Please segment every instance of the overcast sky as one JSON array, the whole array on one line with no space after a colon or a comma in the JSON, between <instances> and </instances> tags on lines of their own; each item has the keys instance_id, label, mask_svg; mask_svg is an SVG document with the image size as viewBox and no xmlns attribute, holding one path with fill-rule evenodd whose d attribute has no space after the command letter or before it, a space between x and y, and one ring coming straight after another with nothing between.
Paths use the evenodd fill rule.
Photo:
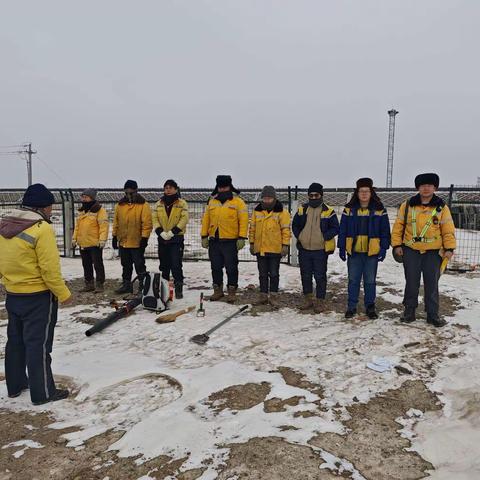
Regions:
<instances>
[{"instance_id":1,"label":"overcast sky","mask_svg":"<svg viewBox=\"0 0 480 480\"><path fill-rule=\"evenodd\" d=\"M237 186L296 185L307 186L313 180L330 187L351 185L359 176L371 176L378 186L385 186L388 122L387 110L393 106L398 110L393 184L410 187L415 173L437 170L443 184L474 184L480 173L480 61L480 2L473 0L375 0L254 0L57 1L3 2L0 18L0 146L32 141L39 154L34 159L34 180L53 186L83 187L88 186L122 187L126 178L138 179L140 186L161 186L166 178L174 177L182 186L213 186L216 174L231 173ZM0 187L24 186L27 179L24 159L1 156Z\"/></svg>"}]
</instances>

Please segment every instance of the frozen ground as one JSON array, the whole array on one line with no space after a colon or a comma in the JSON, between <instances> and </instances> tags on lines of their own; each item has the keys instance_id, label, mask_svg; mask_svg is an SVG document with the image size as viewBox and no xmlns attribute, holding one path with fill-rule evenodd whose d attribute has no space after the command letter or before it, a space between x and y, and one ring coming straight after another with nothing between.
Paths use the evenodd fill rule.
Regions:
<instances>
[{"instance_id":1,"label":"frozen ground","mask_svg":"<svg viewBox=\"0 0 480 480\"><path fill-rule=\"evenodd\" d=\"M281 286L287 299L286 309L253 309L213 334L207 345L202 347L188 341L191 336L206 330L238 307L222 303L206 303L207 317L198 320L193 313L181 316L175 323L158 325L153 314L142 310L87 339L85 317L100 317L110 312L110 292L101 297L82 295L75 306L61 309L54 346L53 367L59 381L75 391L71 399L33 409L27 392L14 400L7 399L5 382L1 381L0 479L46 478L145 479L322 479L341 478L385 480L426 478L463 480L480 478L480 322L479 277L446 275L441 280L442 300L449 325L437 331L421 320L412 325L398 324L403 280L401 268L389 258L379 271L379 296L383 298L381 318L373 322L360 317L352 321L344 321L345 265L334 256L330 262L330 290L329 311L320 315L298 313L294 293L299 292L299 269L281 265ZM186 263L187 288L184 300L175 303L172 309L196 304L200 290L209 291L210 275L208 263ZM76 290L81 272L80 260L63 260L64 274ZM255 263L241 263L241 288L258 283ZM391 368L381 374L366 366L382 358ZM107 276L117 278L120 271L118 262L107 261ZM7 320L0 320L0 338L4 344ZM247 288L239 301L252 297ZM156 262L149 262L150 270L156 269Z\"/></svg>"}]
</instances>

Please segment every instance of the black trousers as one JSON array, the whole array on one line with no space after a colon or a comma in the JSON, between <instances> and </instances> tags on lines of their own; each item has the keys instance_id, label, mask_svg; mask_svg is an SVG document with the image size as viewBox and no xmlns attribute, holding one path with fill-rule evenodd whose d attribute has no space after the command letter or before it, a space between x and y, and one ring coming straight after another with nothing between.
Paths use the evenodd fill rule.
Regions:
<instances>
[{"instance_id":1,"label":"black trousers","mask_svg":"<svg viewBox=\"0 0 480 480\"><path fill-rule=\"evenodd\" d=\"M214 285L223 285L223 268L225 268L227 276L227 286L238 287L238 252L236 244L236 240L229 241L221 241L213 239L210 239L209 244L209 257L211 264L212 276Z\"/></svg>"},{"instance_id":2,"label":"black trousers","mask_svg":"<svg viewBox=\"0 0 480 480\"><path fill-rule=\"evenodd\" d=\"M281 255L267 255L265 256L257 255L257 263L259 274L260 291L263 293L274 292L278 292L279 282L279 274Z\"/></svg>"},{"instance_id":3,"label":"black trousers","mask_svg":"<svg viewBox=\"0 0 480 480\"><path fill-rule=\"evenodd\" d=\"M7 341L5 353L5 373L8 395L15 395L23 389L29 387L32 402L39 402L47 399L55 393L56 389L51 369L51 356L54 334L54 329L57 321L58 303L52 293L48 291L34 294L17 295L7 294L6 307L8 314Z\"/></svg>"},{"instance_id":4,"label":"black trousers","mask_svg":"<svg viewBox=\"0 0 480 480\"><path fill-rule=\"evenodd\" d=\"M438 250L430 250L423 254L408 247L403 247L403 263L406 282L403 303L406 309L416 309L418 305L418 299L421 276L423 276L424 290L424 300L427 317L432 320L438 319L439 313L439 295L438 284L440 276L440 270L442 259Z\"/></svg>"},{"instance_id":5,"label":"black trousers","mask_svg":"<svg viewBox=\"0 0 480 480\"><path fill-rule=\"evenodd\" d=\"M145 255L145 250L142 248L126 248L120 247L119 250L122 268L123 268L122 274L122 278L125 283L131 282L133 271L133 267L135 267L135 270L139 279L139 282L142 286L144 277L146 272Z\"/></svg>"},{"instance_id":6,"label":"black trousers","mask_svg":"<svg viewBox=\"0 0 480 480\"><path fill-rule=\"evenodd\" d=\"M98 247L89 247L91 248L81 249L80 250L84 272L84 278L86 282L90 282L94 280L94 270L95 268L96 279L98 283L105 283L105 271L103 261L103 250Z\"/></svg>"},{"instance_id":7,"label":"black trousers","mask_svg":"<svg viewBox=\"0 0 480 480\"><path fill-rule=\"evenodd\" d=\"M170 274L172 274L174 279L175 284L183 284L184 277L183 274L183 262L184 242L182 238L180 242L167 243L159 241L158 246L158 251L160 266L159 268L164 279L170 280Z\"/></svg>"},{"instance_id":8,"label":"black trousers","mask_svg":"<svg viewBox=\"0 0 480 480\"><path fill-rule=\"evenodd\" d=\"M317 250L311 251L303 249L299 249L299 262L303 291L304 294L309 294L313 293L313 282L312 277L315 277L316 287L316 297L320 299L325 299L326 295L327 277L327 270L328 256L324 250Z\"/></svg>"}]
</instances>

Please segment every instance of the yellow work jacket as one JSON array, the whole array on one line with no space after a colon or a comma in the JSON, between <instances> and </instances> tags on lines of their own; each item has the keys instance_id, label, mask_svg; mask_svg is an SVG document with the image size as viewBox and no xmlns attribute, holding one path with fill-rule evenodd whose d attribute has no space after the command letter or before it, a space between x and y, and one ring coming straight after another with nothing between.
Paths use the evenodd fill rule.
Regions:
<instances>
[{"instance_id":1,"label":"yellow work jacket","mask_svg":"<svg viewBox=\"0 0 480 480\"><path fill-rule=\"evenodd\" d=\"M77 243L80 248L98 247L100 242L107 242L109 226L107 211L96 202L89 211L80 210L80 212L77 218L73 235L73 240Z\"/></svg>"},{"instance_id":2,"label":"yellow work jacket","mask_svg":"<svg viewBox=\"0 0 480 480\"><path fill-rule=\"evenodd\" d=\"M168 232L177 227L178 231L172 232L177 235L184 235L189 218L188 205L186 201L180 198L173 203L169 216L167 212L165 203L161 200L157 202L152 213L153 229L161 228L163 231Z\"/></svg>"},{"instance_id":3,"label":"yellow work jacket","mask_svg":"<svg viewBox=\"0 0 480 480\"><path fill-rule=\"evenodd\" d=\"M0 270L1 280L7 292L13 294L31 294L49 291L62 303L72 296L62 277L60 263L60 258L52 225L36 212L21 209L14 211L0 222Z\"/></svg>"},{"instance_id":4,"label":"yellow work jacket","mask_svg":"<svg viewBox=\"0 0 480 480\"><path fill-rule=\"evenodd\" d=\"M452 250L456 248L455 229L454 223L449 209L442 199L434 195L431 201L428 205L422 205L419 194L404 202L400 206L396 220L392 230L392 247L405 245L415 250L421 251L447 249L445 250ZM414 238L414 228L412 224L412 215L415 217L417 238ZM423 238L420 238L422 231L428 222L431 222ZM407 221L405 224L405 210L408 201ZM437 212L432 216L433 209ZM402 237L402 234L405 225L405 231Z\"/></svg>"},{"instance_id":5,"label":"yellow work jacket","mask_svg":"<svg viewBox=\"0 0 480 480\"><path fill-rule=\"evenodd\" d=\"M112 232L113 237L117 237L119 246L125 248L139 248L140 244L141 238L149 238L152 230L152 219L151 208L144 198L138 195L135 203L129 203L125 198L116 205Z\"/></svg>"},{"instance_id":6,"label":"yellow work jacket","mask_svg":"<svg viewBox=\"0 0 480 480\"><path fill-rule=\"evenodd\" d=\"M201 236L206 237L214 238L218 229L218 238L221 240L231 240L241 238L248 238L248 212L247 207L243 200L238 196L234 196L231 200L228 200L222 204L220 201L215 198L210 199L204 213L202 221Z\"/></svg>"},{"instance_id":7,"label":"yellow work jacket","mask_svg":"<svg viewBox=\"0 0 480 480\"><path fill-rule=\"evenodd\" d=\"M252 213L250 222L249 237L249 242L254 245L254 253L263 256L268 253L281 254L282 245L288 246L290 243L291 232L290 231L290 215L288 211L284 209L281 203L277 201L272 211L264 210L260 203Z\"/></svg>"}]
</instances>

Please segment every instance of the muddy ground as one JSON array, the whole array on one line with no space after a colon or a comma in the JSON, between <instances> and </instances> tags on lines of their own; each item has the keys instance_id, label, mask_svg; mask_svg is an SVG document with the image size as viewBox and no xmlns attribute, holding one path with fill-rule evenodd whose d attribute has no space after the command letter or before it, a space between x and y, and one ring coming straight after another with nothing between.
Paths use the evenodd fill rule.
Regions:
<instances>
[{"instance_id":1,"label":"muddy ground","mask_svg":"<svg viewBox=\"0 0 480 480\"><path fill-rule=\"evenodd\" d=\"M333 409L338 418L348 416L350 420L343 421L347 428L345 436L329 433L316 435L310 442L311 446L296 445L275 437L250 439L247 443L226 445L230 450L229 458L219 474L219 480L241 479L262 480L327 480L352 477L352 471L338 463L333 470L319 468L325 462L321 455L322 449L342 459L348 459L363 476L370 480L410 480L426 478L433 467L416 453L408 451L411 441L400 434L399 418L408 419L408 410L414 408L424 413L441 409L441 401L419 380L408 380L409 371L397 371L407 379L400 388L388 391L371 399L367 404L355 403L345 408L339 406ZM179 468L185 459L176 460L163 456L138 465L135 457L119 458L114 451L107 451L108 447L124 435L123 431L110 431L86 441L83 448L68 448L62 435L72 430L55 430L48 427L55 420L44 413L36 414L32 412L13 413L5 409L0 409L0 452L0 480L106 480L134 480L146 475L159 480L175 475L178 480L195 480L203 474L203 468L180 473ZM288 399L266 399L270 391L270 384L265 382L258 384L234 385L213 394L203 402L216 414L228 409L234 412L263 404L263 410L268 413L281 411L305 401L304 397L292 397ZM427 344L408 344L403 347L412 351L410 364L425 377L433 375L437 364L442 358L451 339L432 330ZM303 375L286 366L277 369L287 384L308 390L321 398L299 414L306 416L321 416L325 410L322 385L310 382ZM118 282L107 281L104 294L80 293L83 281L75 280L69 283L75 295L75 305L86 305L83 316L114 299L121 301L121 296L113 294ZM345 284L331 282L324 310L343 314L346 298ZM297 309L303 297L297 293L285 292L279 298L280 306ZM442 313L450 316L459 306L459 300L445 296L442 300ZM258 294L255 288L247 288L239 291L237 304L250 303ZM396 316L401 306L378 298L378 310L390 311ZM28 448L19 456L22 438L37 442L42 448ZM264 305L252 308L254 314L276 310L277 306ZM5 309L0 308L0 318L6 318ZM463 335L463 329L458 326L458 335ZM75 385L68 385L75 395ZM285 425L284 430L296 427Z\"/></svg>"}]
</instances>

